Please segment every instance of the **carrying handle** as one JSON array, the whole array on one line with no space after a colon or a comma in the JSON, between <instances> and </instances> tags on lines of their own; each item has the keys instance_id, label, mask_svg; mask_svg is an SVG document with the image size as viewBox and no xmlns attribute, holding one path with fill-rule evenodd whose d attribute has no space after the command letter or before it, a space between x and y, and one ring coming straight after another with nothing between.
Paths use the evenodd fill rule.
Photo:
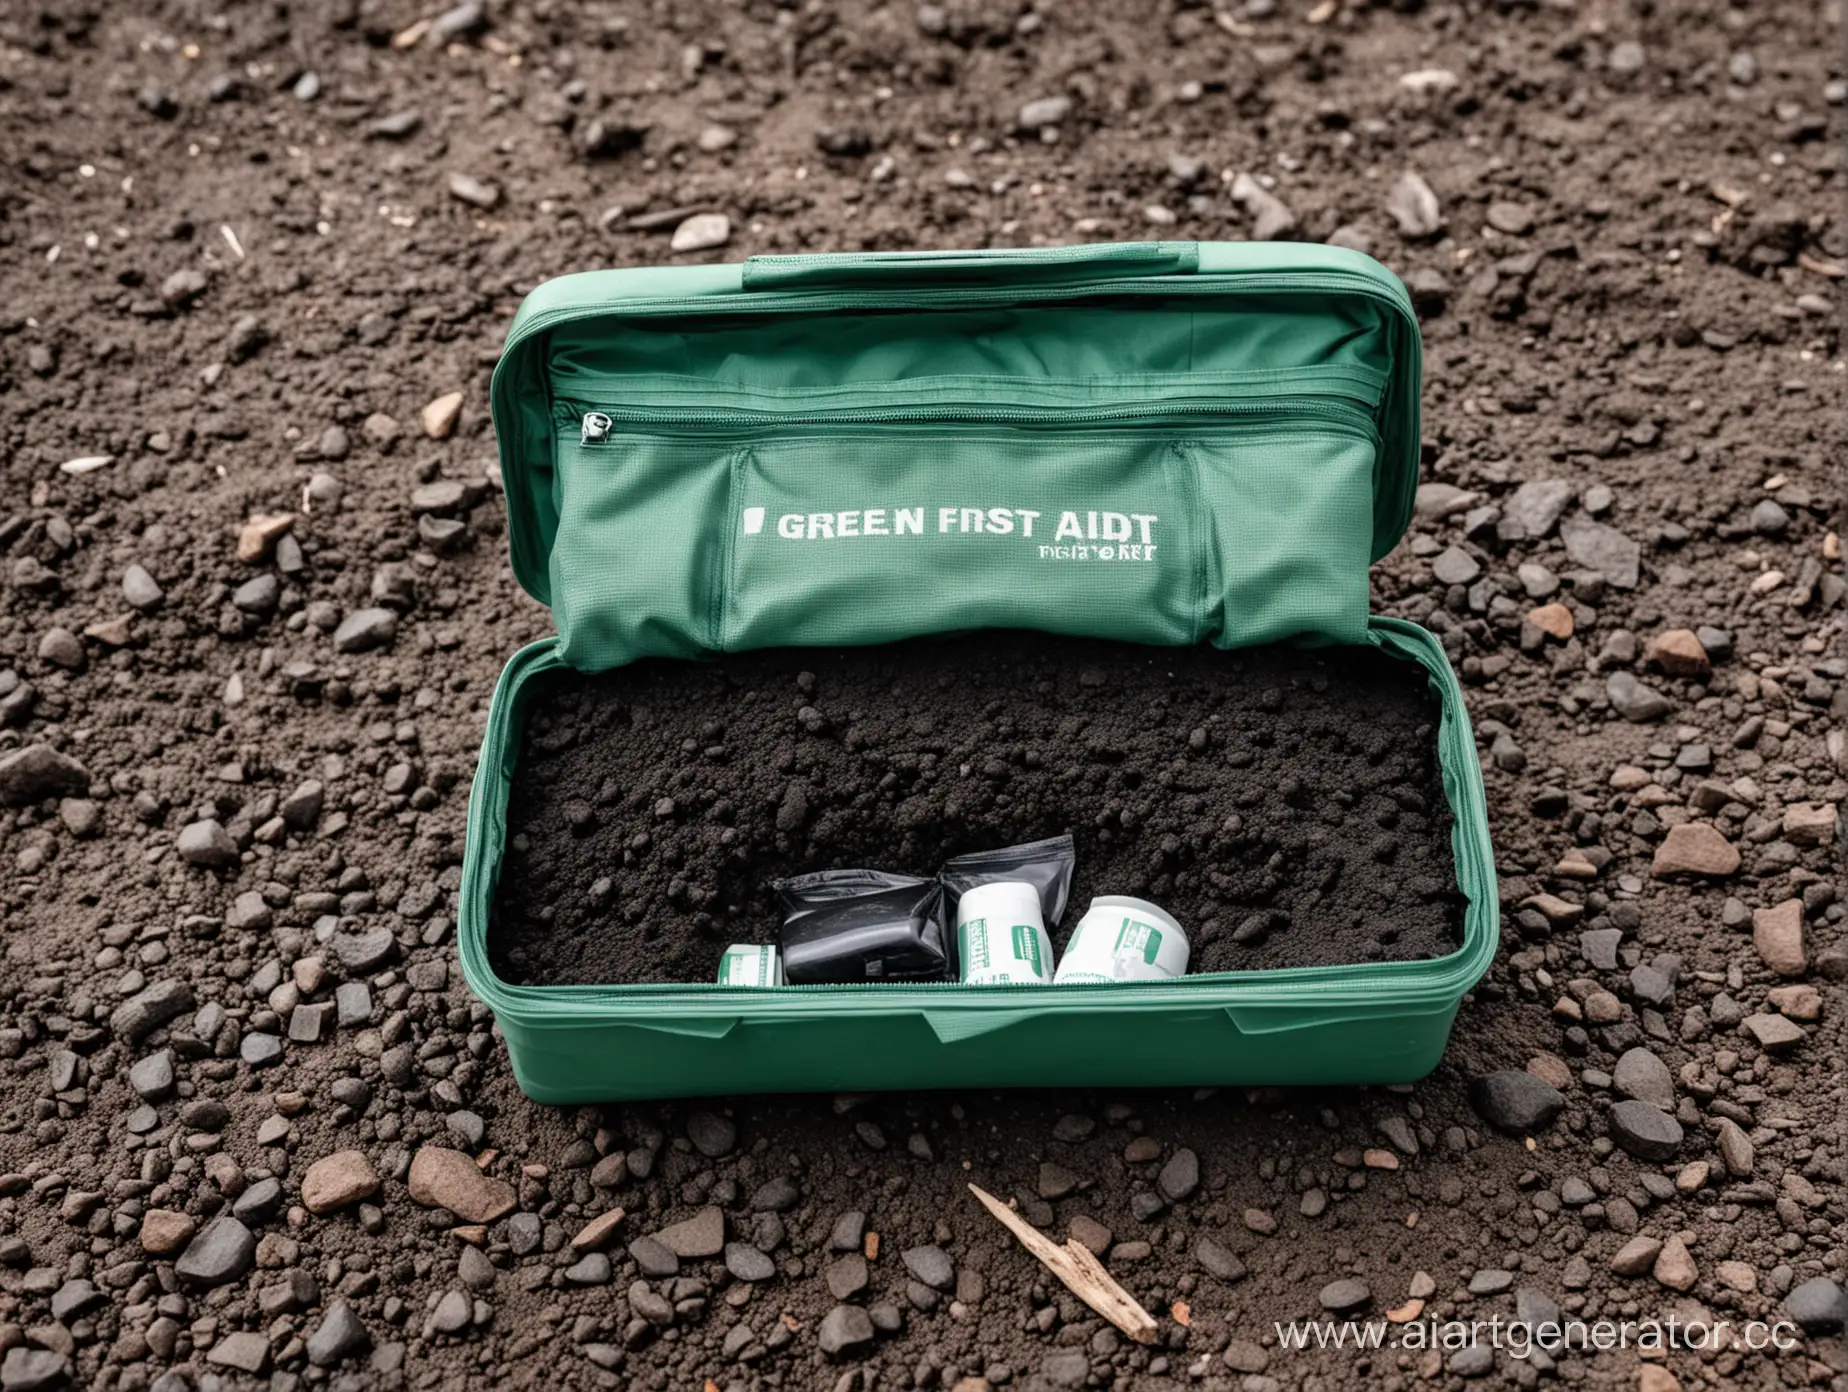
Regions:
<instances>
[{"instance_id":1,"label":"carrying handle","mask_svg":"<svg viewBox=\"0 0 1848 1392\"><path fill-rule=\"evenodd\" d=\"M743 264L742 284L745 291L842 288L877 285L930 287L970 284L1053 285L1193 273L1199 265L1199 247L1195 242L1145 242L1053 247L1049 248L753 256Z\"/></svg>"}]
</instances>

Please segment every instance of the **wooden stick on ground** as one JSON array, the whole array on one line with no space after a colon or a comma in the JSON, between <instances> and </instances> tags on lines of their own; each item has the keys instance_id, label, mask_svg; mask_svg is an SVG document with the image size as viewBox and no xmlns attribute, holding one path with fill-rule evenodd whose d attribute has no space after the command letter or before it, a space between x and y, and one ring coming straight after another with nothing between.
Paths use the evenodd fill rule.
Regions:
<instances>
[{"instance_id":1,"label":"wooden stick on ground","mask_svg":"<svg viewBox=\"0 0 1848 1392\"><path fill-rule=\"evenodd\" d=\"M999 1200L972 1183L967 1187L981 1202L1043 1264L1092 1309L1138 1343L1151 1344L1157 1341L1157 1321L1110 1276L1090 1251L1074 1239L1061 1246L1054 1243Z\"/></svg>"}]
</instances>

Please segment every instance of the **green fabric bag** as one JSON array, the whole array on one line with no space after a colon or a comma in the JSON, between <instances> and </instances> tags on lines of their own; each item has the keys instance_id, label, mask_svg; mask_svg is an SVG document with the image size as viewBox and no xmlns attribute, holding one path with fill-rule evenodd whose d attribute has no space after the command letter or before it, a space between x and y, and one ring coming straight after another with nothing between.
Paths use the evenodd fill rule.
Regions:
<instances>
[{"instance_id":1,"label":"green fabric bag","mask_svg":"<svg viewBox=\"0 0 1848 1392\"><path fill-rule=\"evenodd\" d=\"M1015 626L1153 644L1232 647L1283 640L1381 644L1425 666L1446 707L1440 750L1456 816L1459 877L1469 901L1463 948L1441 962L1188 977L1141 1006L1143 1022L1259 975L1222 1007L1289 1000L1287 976L1329 987L1358 980L1369 1015L1399 999L1437 1028L1365 1059L1309 1064L1320 1079L1416 1076L1435 1062L1457 1002L1494 953L1496 897L1474 749L1453 674L1427 633L1369 618L1368 565L1395 545L1411 515L1419 457L1419 334L1404 286L1369 257L1326 246L1170 242L1001 251L757 257L741 265L629 269L565 276L533 291L516 317L492 385L516 578L554 612L557 639L515 659L496 696L471 812L461 931L464 971L501 1020L523 1085L536 1096L584 1098L761 1087L845 1087L876 1069L795 1047L821 1020L843 1018L839 1001L796 987L744 999L720 986L513 988L493 978L483 949L526 676L549 665L604 670L648 655L687 658L760 647L869 644L946 631ZM1144 1064L1119 1077L1073 1033L1079 1068L1004 1074L954 1046L1005 1021L1012 993L885 986L851 989L845 1012L860 1032L925 992L936 1052L916 1062L930 1081L1155 1081ZM552 1052L563 1029L624 1042L635 1028L653 1031L649 1071ZM1185 1082L1279 1079L1295 1065L1222 1044ZM762 1024L749 1055L704 1051L750 1019ZM1062 1012L1068 991L1097 1003L1096 988L1041 988L1027 1012ZM917 1045L903 1033L836 1041L880 1054ZM1139 998L1105 986L1113 1011Z\"/></svg>"}]
</instances>

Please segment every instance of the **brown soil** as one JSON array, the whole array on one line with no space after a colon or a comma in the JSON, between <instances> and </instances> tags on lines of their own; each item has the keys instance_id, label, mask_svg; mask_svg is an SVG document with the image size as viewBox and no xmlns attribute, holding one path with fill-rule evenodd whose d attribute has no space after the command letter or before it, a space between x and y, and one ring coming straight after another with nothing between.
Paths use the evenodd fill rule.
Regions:
<instances>
[{"instance_id":1,"label":"brown soil","mask_svg":"<svg viewBox=\"0 0 1848 1392\"><path fill-rule=\"evenodd\" d=\"M1534 1386L1538 1362L1422 1351L1284 1353L1273 1322L1316 1317L1331 1281L1362 1280L1377 1313L1424 1289L1427 1318L1488 1320L1556 1301L1571 1315L1784 1318L1848 1263L1843 859L1814 813L1847 798L1839 529L1848 429L1841 350L1843 77L1840 2L1759 4L945 3L492 0L476 21L430 30L415 0L298 0L285 6L30 0L0 10L0 755L42 744L81 765L25 781L0 764L0 1376L108 1389L259 1386L830 1389L1077 1386L1131 1390ZM693 260L773 252L1252 236L1259 209L1240 173L1270 188L1301 238L1363 244L1410 282L1426 322L1425 511L1374 575L1377 607L1438 631L1469 685L1505 899L1504 951L1459 1012L1444 1065L1408 1089L786 1099L555 1110L530 1104L453 961L468 782L495 673L550 620L510 579L485 391L504 328L526 290L561 271L664 261L683 212L729 214L730 242ZM1075 1224L1162 1322L1157 1347L1130 1346L1065 1295L965 1195L972 1177L1062 1235ZM1682 1387L1842 1387L1848 1354L1824 1318L1791 1349L1669 1353L1662 1364ZM477 1232L410 1197L410 1156L428 1143L467 1149L516 1204ZM857 1211L880 1240L857 1304L883 1320L871 1346L824 1353L833 1231ZM1562 1083L1563 1112L1526 1142L1491 1130L1467 1100L1471 1078L1530 1067ZM688 1258L675 1278L627 1244L711 1205L776 1274ZM230 1211L259 1243L216 1288L179 1276L169 1241ZM1612 1131L1619 1079L1663 1099L1684 1133L1668 1159L1636 1157ZM325 1215L299 1205L309 1165L351 1149L377 1170L376 1195ZM1708 824L1741 858L1706 878L1651 873L1672 827ZM1754 944L1752 913L1797 902L1801 974L1780 976ZM1637 1353L1562 1358L1569 1386L1637 1388ZM1559 481L1565 513L1536 536L1504 523L1526 482ZM1706 627L1712 673L1646 656L1664 632ZM292 513L288 540L240 560L238 529L253 514ZM1612 706L1614 676L1650 686L1670 709L1638 722ZM1612 1262L1635 1237L1685 1244L1692 1265ZM937 1244L958 1273L947 1292L918 1280L902 1254ZM620 1206L606 1269L568 1239ZM371 1351L309 1341L343 1303ZM1421 201L1393 191L1409 171L1429 184L1442 226L1402 223ZM335 627L370 606L373 649L339 651ZM1019 127L1023 104L1066 98L1052 135ZM1454 547L1483 574L1449 586L1431 561ZM1565 641L1526 621L1545 602L1571 614ZM439 478L458 487L421 517L412 491ZM454 427L419 412L460 391Z\"/></svg>"},{"instance_id":2,"label":"brown soil","mask_svg":"<svg viewBox=\"0 0 1848 1392\"><path fill-rule=\"evenodd\" d=\"M1007 632L845 651L786 650L729 657L707 664L649 662L591 678L565 677L537 699L526 732L507 823L513 850L503 868L488 942L503 978L538 985L712 980L727 943L775 941L778 911L771 881L813 870L862 865L931 876L949 857L1073 831L1079 858L1066 919L1048 927L1059 950L1093 894L1130 894L1160 902L1189 930L1195 972L1439 957L1459 944L1461 910L1436 750L1437 702L1418 668L1366 650L1164 650Z\"/></svg>"}]
</instances>

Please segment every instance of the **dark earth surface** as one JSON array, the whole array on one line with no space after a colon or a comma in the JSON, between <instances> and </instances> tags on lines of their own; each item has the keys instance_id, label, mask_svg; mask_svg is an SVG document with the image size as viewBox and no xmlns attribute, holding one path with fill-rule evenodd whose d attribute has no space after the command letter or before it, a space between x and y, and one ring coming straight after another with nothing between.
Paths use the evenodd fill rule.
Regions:
<instances>
[{"instance_id":1,"label":"dark earth surface","mask_svg":"<svg viewBox=\"0 0 1848 1392\"><path fill-rule=\"evenodd\" d=\"M442 17L405 2L102 6L27 1L0 8L0 934L0 1387L965 1387L1279 1388L1844 1386L1843 903L1842 384L1841 4L1165 4L495 4ZM1470 688L1501 872L1503 944L1433 1077L1403 1088L770 1099L560 1110L529 1104L453 962L467 784L495 672L549 620L510 580L485 387L521 295L549 275L597 266L772 252L1281 234L1367 246L1411 283L1427 329L1426 482L1411 534L1375 571L1376 605L1437 631ZM1435 1318L1706 1314L1800 1323L1791 1348L1574 1352L1546 1367L1501 1351L1284 1352L1272 1324L1349 1306L1409 1312ZM970 1179L1088 1242L1161 1323L1157 1347L1131 1347L1059 1290L965 1194ZM672 248L689 214L727 216L723 247ZM865 1278L833 1248L859 1239L880 1238Z\"/></svg>"},{"instance_id":2,"label":"dark earth surface","mask_svg":"<svg viewBox=\"0 0 1848 1392\"><path fill-rule=\"evenodd\" d=\"M488 942L497 975L529 985L713 980L729 942L775 942L780 913L771 882L788 875L860 865L930 876L951 857L1073 832L1078 864L1064 921L1048 927L1059 953L1093 895L1126 894L1155 900L1189 932L1192 972L1432 958L1458 946L1462 919L1435 736L1440 707L1420 668L1371 652L1163 650L1003 632L858 650L776 650L698 664L650 662L593 677L565 677L533 704L507 816L513 851L503 867Z\"/></svg>"}]
</instances>

